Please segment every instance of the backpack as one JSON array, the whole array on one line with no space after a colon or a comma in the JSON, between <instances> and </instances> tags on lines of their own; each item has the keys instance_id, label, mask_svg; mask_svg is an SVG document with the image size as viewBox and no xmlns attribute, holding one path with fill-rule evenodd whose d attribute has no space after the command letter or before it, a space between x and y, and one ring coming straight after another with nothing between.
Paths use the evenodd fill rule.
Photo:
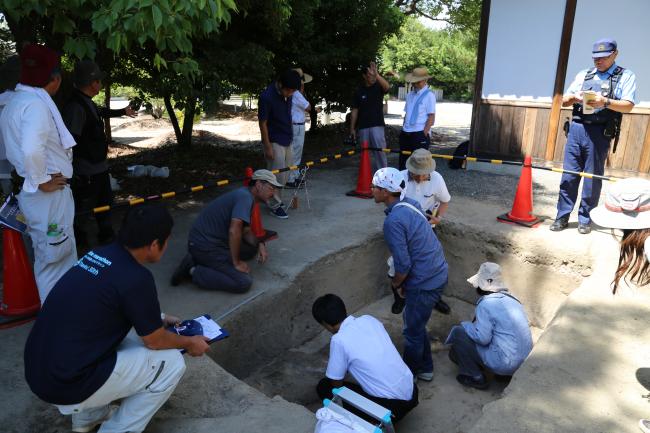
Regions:
<instances>
[{"instance_id":1,"label":"backpack","mask_svg":"<svg viewBox=\"0 0 650 433\"><path fill-rule=\"evenodd\" d=\"M458 157L466 157L468 152L469 144L469 140L466 140L458 145L454 151L453 156ZM448 161L448 165L450 169L458 169L463 168L464 160L456 158Z\"/></svg>"}]
</instances>

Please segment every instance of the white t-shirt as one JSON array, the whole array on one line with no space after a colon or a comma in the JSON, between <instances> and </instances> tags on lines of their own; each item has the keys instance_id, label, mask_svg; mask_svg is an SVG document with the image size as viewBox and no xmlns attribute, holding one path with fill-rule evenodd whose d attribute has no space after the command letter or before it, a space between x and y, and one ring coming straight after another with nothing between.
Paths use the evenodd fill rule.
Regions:
<instances>
[{"instance_id":1,"label":"white t-shirt","mask_svg":"<svg viewBox=\"0 0 650 433\"><path fill-rule=\"evenodd\" d=\"M436 101L435 95L433 91L429 91L427 95L423 97L418 107L417 115L414 123L411 123L411 114L413 111L415 103L420 95L428 88L424 87L417 92L412 91L407 94L405 108L404 107L405 115L404 122L402 130L406 132L414 132L423 131L429 114L435 113Z\"/></svg>"},{"instance_id":2,"label":"white t-shirt","mask_svg":"<svg viewBox=\"0 0 650 433\"><path fill-rule=\"evenodd\" d=\"M413 375L400 356L381 322L369 315L365 315L358 318L350 315L342 322L339 331L331 338L329 359L326 374L329 379L336 380L343 380L348 370L365 392L372 396L391 399L410 400L413 393Z\"/></svg>"},{"instance_id":3,"label":"white t-shirt","mask_svg":"<svg viewBox=\"0 0 650 433\"><path fill-rule=\"evenodd\" d=\"M309 107L309 103L303 96L300 91L296 90L292 96L292 103L291 114L293 123L305 123L305 110Z\"/></svg>"},{"instance_id":4,"label":"white t-shirt","mask_svg":"<svg viewBox=\"0 0 650 433\"><path fill-rule=\"evenodd\" d=\"M430 174L430 180L418 183L413 180L408 180L408 170L402 170L402 174L406 183L405 197L416 200L424 211L437 209L441 203L445 203L449 202L451 198L443 178L438 172L434 171Z\"/></svg>"}]
</instances>

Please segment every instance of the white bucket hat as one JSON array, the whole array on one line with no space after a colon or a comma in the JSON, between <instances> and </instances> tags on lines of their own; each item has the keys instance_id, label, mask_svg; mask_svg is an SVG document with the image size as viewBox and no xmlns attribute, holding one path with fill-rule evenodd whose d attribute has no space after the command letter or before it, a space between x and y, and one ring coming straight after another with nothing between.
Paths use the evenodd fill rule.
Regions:
<instances>
[{"instance_id":1,"label":"white bucket hat","mask_svg":"<svg viewBox=\"0 0 650 433\"><path fill-rule=\"evenodd\" d=\"M417 175L428 175L434 171L436 167L435 162L432 157L432 154L426 149L420 148L412 152L412 153L406 161L406 167L410 173Z\"/></svg>"},{"instance_id":2,"label":"white bucket hat","mask_svg":"<svg viewBox=\"0 0 650 433\"><path fill-rule=\"evenodd\" d=\"M509 291L503 281L501 273L501 269L498 264L491 262L483 262L480 266L477 274L474 275L466 280L475 288L479 288L484 291L493 292L498 292Z\"/></svg>"},{"instance_id":3,"label":"white bucket hat","mask_svg":"<svg viewBox=\"0 0 650 433\"><path fill-rule=\"evenodd\" d=\"M650 181L638 178L628 178L616 182L608 188L604 203L593 209L590 213L591 219L597 224L603 227L621 229L641 229L650 228Z\"/></svg>"}]
</instances>

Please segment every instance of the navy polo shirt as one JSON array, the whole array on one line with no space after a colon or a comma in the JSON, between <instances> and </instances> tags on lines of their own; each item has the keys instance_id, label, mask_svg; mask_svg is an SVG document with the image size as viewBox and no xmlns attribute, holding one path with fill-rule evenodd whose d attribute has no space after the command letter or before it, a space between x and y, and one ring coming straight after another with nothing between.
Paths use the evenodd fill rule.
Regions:
<instances>
[{"instance_id":1,"label":"navy polo shirt","mask_svg":"<svg viewBox=\"0 0 650 433\"><path fill-rule=\"evenodd\" d=\"M275 82L271 83L260 96L258 106L258 121L267 121L269 136L271 142L287 147L291 144L293 135L292 128L292 120L291 113L292 97L284 98L281 93Z\"/></svg>"},{"instance_id":2,"label":"navy polo shirt","mask_svg":"<svg viewBox=\"0 0 650 433\"><path fill-rule=\"evenodd\" d=\"M24 353L25 377L32 391L41 399L52 404L65 405L81 403L96 392L108 379L115 367L118 347L133 326L139 336L147 336L162 326L160 311L154 279L150 271L138 263L126 249L116 243L89 252L58 281L48 296L28 337Z\"/></svg>"}]
</instances>

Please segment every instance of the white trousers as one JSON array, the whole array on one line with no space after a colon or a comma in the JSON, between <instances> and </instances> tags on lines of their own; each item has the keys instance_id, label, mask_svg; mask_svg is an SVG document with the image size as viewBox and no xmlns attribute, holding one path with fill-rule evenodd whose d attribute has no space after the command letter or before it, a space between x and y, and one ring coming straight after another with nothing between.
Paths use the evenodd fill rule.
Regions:
<instances>
[{"instance_id":1,"label":"white trousers","mask_svg":"<svg viewBox=\"0 0 650 433\"><path fill-rule=\"evenodd\" d=\"M34 250L34 272L40 298L42 304L53 287L63 274L73 266L77 260L76 244L74 235L73 224L75 209L71 189L67 186L62 190L47 193L39 190L33 193L22 192L17 196L20 209L25 217Z\"/></svg>"},{"instance_id":2,"label":"white trousers","mask_svg":"<svg viewBox=\"0 0 650 433\"><path fill-rule=\"evenodd\" d=\"M118 409L101 426L98 433L143 432L152 417L171 395L184 373L186 366L180 351L175 349L163 350L151 350L146 348L133 329L118 348L116 365L108 380L91 396L83 402L75 405L56 405L60 412L65 415L72 415L73 428L91 425L104 418L110 413L109 404L119 399L123 399Z\"/></svg>"},{"instance_id":3,"label":"white trousers","mask_svg":"<svg viewBox=\"0 0 650 433\"><path fill-rule=\"evenodd\" d=\"M291 145L287 146L282 146L274 142L272 144L274 155L274 159L270 161L267 159L267 170L273 170L288 167L293 163ZM283 204L277 192L276 193L266 204L272 209L275 209ZM277 181L284 186L287 182L289 172L285 171L276 175Z\"/></svg>"},{"instance_id":4,"label":"white trousers","mask_svg":"<svg viewBox=\"0 0 650 433\"><path fill-rule=\"evenodd\" d=\"M291 145L292 157L292 161L290 165L300 165L304 146L305 134L305 124L300 125L292 124L293 132L293 137ZM289 175L289 182L293 182L299 178L299 170L292 170Z\"/></svg>"}]
</instances>

